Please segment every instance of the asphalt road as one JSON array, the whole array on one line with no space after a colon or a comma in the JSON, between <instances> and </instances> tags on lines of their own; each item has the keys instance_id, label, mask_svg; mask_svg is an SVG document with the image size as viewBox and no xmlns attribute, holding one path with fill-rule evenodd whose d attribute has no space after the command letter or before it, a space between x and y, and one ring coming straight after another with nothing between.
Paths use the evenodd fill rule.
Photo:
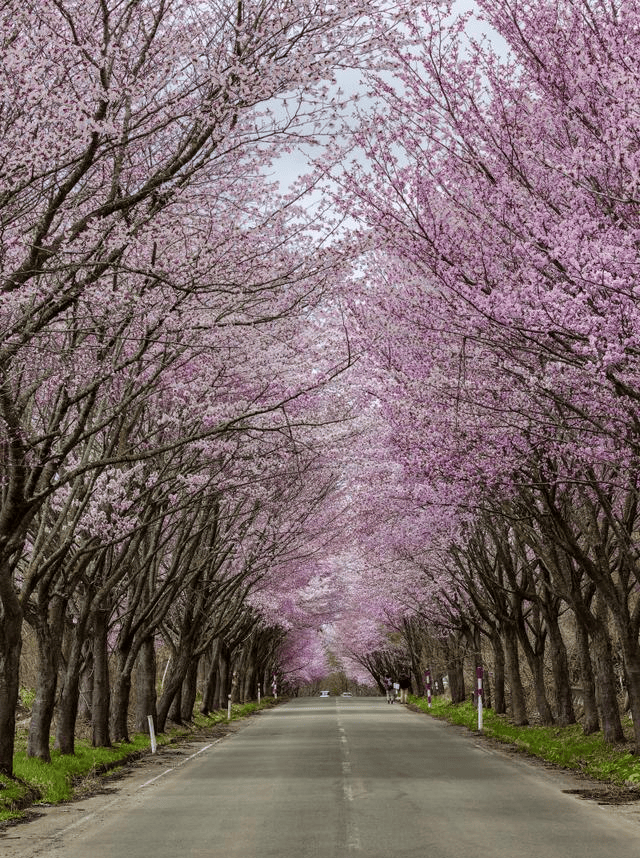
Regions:
<instances>
[{"instance_id":1,"label":"asphalt road","mask_svg":"<svg viewBox=\"0 0 640 858\"><path fill-rule=\"evenodd\" d=\"M487 747L475 737L380 698L301 699L262 713L219 742L202 742L139 769L106 794L63 808L50 808L41 819L9 829L0 838L0 853L7 858L174 858L342 858L346 856L423 858L637 858L640 854L640 807L634 804L611 810L563 791L582 786L568 775L543 768Z\"/></svg>"}]
</instances>

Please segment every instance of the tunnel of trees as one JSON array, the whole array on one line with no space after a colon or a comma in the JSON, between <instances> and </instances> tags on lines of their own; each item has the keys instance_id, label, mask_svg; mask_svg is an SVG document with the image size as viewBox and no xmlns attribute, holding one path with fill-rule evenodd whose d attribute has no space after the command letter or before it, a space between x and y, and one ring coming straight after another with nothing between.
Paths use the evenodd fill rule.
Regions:
<instances>
[{"instance_id":1,"label":"tunnel of trees","mask_svg":"<svg viewBox=\"0 0 640 858\"><path fill-rule=\"evenodd\" d=\"M157 729L276 689L314 693L331 672L382 689L382 677L408 670L418 694L430 669L436 691L464 701L477 665L486 668L488 704L517 723L573 724L620 743L628 711L640 752L639 355L640 3L597 0L477 1L475 16L448 3L356 2L133 0L8 0L2 7L0 147L0 772L11 775L16 727L28 699L28 755L49 761L51 744L69 755L80 732L102 747L156 723Z\"/></svg>"}]
</instances>

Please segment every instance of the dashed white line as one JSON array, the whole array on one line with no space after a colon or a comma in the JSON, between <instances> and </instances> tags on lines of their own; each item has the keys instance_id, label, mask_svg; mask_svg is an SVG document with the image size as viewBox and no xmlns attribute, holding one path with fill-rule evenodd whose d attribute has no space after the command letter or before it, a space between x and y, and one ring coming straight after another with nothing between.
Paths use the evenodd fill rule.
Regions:
<instances>
[{"instance_id":1,"label":"dashed white line","mask_svg":"<svg viewBox=\"0 0 640 858\"><path fill-rule=\"evenodd\" d=\"M350 750L348 744L348 740L345 729L338 714L338 729L342 759L341 763L342 769L342 785L343 797L346 804L346 846L349 853L360 852L362 848L358 826L354 816L354 796L352 782L352 766L350 758Z\"/></svg>"}]
</instances>

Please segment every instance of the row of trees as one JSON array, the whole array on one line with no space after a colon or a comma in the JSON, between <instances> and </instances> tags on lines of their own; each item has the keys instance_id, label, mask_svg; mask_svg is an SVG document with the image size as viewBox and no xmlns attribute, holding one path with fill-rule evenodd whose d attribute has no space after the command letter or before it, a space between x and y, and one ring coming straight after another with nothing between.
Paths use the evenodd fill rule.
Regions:
<instances>
[{"instance_id":1,"label":"row of trees","mask_svg":"<svg viewBox=\"0 0 640 858\"><path fill-rule=\"evenodd\" d=\"M383 73L370 75L378 101L352 137L360 157L343 170L341 198L359 218L370 264L350 305L358 345L368 357L367 387L378 434L386 434L386 462L361 490L361 542L365 555L363 578L379 595L372 616L382 623L381 604L400 633L407 616L423 627L420 635L404 633L408 648L420 651L425 629L449 647L447 670L456 699L461 652L491 655L496 710L505 711L505 678L513 718L523 724L534 707L544 723L574 721L571 685L581 687L586 732L602 727L610 742L622 739L617 693L624 682L640 752L639 444L638 187L640 4L578 0L512 3L478 1L489 39L474 38L469 16L456 17L447 3L425 5L390 48ZM520 669L523 659L528 667L536 700L527 713ZM363 634L360 656L371 647Z\"/></svg>"},{"instance_id":2,"label":"row of trees","mask_svg":"<svg viewBox=\"0 0 640 858\"><path fill-rule=\"evenodd\" d=\"M154 647L161 641L171 650L171 662L156 710L160 730L170 712L188 711L198 661L208 657L210 678L205 706L215 706L228 686L232 655L241 651L248 686L273 664L285 630L304 639L317 590L319 613L326 610L322 576L314 564L329 523L322 504L336 487L328 450L339 438L348 401L337 385L351 358L335 296L346 264L346 249L330 238L336 225L328 216L314 217L298 201L303 188L282 194L268 173L302 141L323 130L342 104L326 97L336 67L361 63L395 19L401 3L387 14L384 3L276 2L272 0L46 0L6 2L0 11L1 150L0 155L0 464L0 772L11 773L23 622L36 633L40 679L29 737L29 753L48 759L53 708L57 701L57 742L62 752L72 752L80 689L91 673L94 743L127 736L126 712L134 664L138 664L138 699L147 715L155 709ZM110 690L108 652L118 667Z\"/></svg>"},{"instance_id":3,"label":"row of trees","mask_svg":"<svg viewBox=\"0 0 640 858\"><path fill-rule=\"evenodd\" d=\"M95 743L124 737L133 675L140 716L155 712L159 726L192 710L197 671L204 675L204 708L217 706L232 688L243 697L274 667L291 682L328 673L342 659L351 659L356 680L411 665L416 680L437 651L454 699L464 697L462 659L492 657L492 703L522 723L530 716L522 689L522 661L526 661L540 719L574 720L570 686L582 688L587 732L602 726L610 742L622 738L613 659L620 654L640 751L640 611L638 561L638 187L639 3L596 0L477 4L504 52L470 36L469 17L454 17L451 4L285 2L49 0L3 5L0 251L2 262L0 377L0 771L11 772L23 622L34 629L41 667L28 751L46 759L55 705L58 747L71 753L79 702L91 696ZM332 134L315 173L284 195L265 177L305 139L314 147ZM371 100L335 134L342 97L331 81L336 68L366 65ZM350 234L319 204L315 221L298 195L329 177L334 211L349 217ZM172 653L158 700L154 657L159 641Z\"/></svg>"}]
</instances>

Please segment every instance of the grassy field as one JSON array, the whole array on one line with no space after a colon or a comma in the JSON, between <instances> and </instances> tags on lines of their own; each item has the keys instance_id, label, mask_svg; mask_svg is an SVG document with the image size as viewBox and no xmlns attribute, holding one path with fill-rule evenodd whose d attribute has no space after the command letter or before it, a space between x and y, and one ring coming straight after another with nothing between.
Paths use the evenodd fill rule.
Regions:
<instances>
[{"instance_id":1,"label":"grassy field","mask_svg":"<svg viewBox=\"0 0 640 858\"><path fill-rule=\"evenodd\" d=\"M602 733L585 736L579 724L566 727L547 727L537 726L517 727L510 723L506 717L497 715L486 708L483 714L483 734L513 747L518 750L565 768L577 771L591 778L620 786L635 787L640 785L640 758L630 753L631 737L628 745L612 746L604 742ZM433 697L431 710L426 698L411 697L410 702L434 717L464 726L473 731L477 731L477 711L471 702L454 705L444 697Z\"/></svg>"},{"instance_id":2,"label":"grassy field","mask_svg":"<svg viewBox=\"0 0 640 858\"><path fill-rule=\"evenodd\" d=\"M110 748L94 748L87 742L76 740L76 752L73 756L61 755L53 749L51 764L26 756L26 731L21 731L17 736L13 779L0 775L0 822L20 817L26 807L35 804L52 804L67 801L80 791L86 782L105 772L115 770L121 765L150 751L150 737L144 734L136 734L129 743L116 743ZM176 727L156 737L160 747L186 737L195 732L227 722L227 713L225 709L207 716L195 715L192 724L187 727ZM271 706L273 702L269 697L259 703L255 702L233 706L231 720L237 720L248 716L260 709Z\"/></svg>"}]
</instances>

